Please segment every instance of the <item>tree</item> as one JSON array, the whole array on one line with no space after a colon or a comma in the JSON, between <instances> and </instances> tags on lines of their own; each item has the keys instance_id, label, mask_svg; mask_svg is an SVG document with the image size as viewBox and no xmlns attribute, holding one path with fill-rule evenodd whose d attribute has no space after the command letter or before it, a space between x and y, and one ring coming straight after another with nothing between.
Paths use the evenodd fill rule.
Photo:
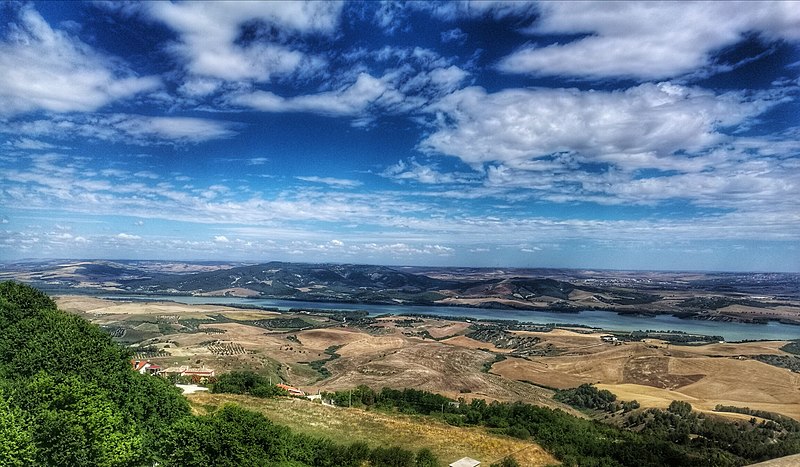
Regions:
<instances>
[{"instance_id":1,"label":"tree","mask_svg":"<svg viewBox=\"0 0 800 467\"><path fill-rule=\"evenodd\" d=\"M679 401L675 400L670 403L667 410L671 413L684 417L688 416L692 412L692 407L690 403L683 401Z\"/></svg>"},{"instance_id":2,"label":"tree","mask_svg":"<svg viewBox=\"0 0 800 467\"><path fill-rule=\"evenodd\" d=\"M30 422L22 411L15 407L11 406L0 391L0 465L12 467L22 467L34 464L35 448L33 443L32 436L29 430Z\"/></svg>"},{"instance_id":3,"label":"tree","mask_svg":"<svg viewBox=\"0 0 800 467\"><path fill-rule=\"evenodd\" d=\"M435 456L431 450L427 448L424 448L417 452L416 459L415 467L439 467L439 459Z\"/></svg>"}]
</instances>

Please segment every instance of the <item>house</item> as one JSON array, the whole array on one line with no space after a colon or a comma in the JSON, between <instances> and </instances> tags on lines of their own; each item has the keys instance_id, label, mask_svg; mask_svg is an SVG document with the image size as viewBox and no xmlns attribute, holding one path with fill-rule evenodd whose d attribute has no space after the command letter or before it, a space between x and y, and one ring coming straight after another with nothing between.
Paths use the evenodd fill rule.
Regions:
<instances>
[{"instance_id":1,"label":"house","mask_svg":"<svg viewBox=\"0 0 800 467\"><path fill-rule=\"evenodd\" d=\"M175 375L182 377L189 377L194 383L208 382L210 378L215 377L215 370L206 368L198 369L193 369L186 366L182 366L180 367L171 367L164 370L161 372L167 377Z\"/></svg>"},{"instance_id":2,"label":"house","mask_svg":"<svg viewBox=\"0 0 800 467\"><path fill-rule=\"evenodd\" d=\"M603 342L617 342L618 340L619 339L615 336L611 335L604 335L600 337Z\"/></svg>"},{"instance_id":3,"label":"house","mask_svg":"<svg viewBox=\"0 0 800 467\"><path fill-rule=\"evenodd\" d=\"M449 467L475 467L480 466L481 462L474 459L467 457L463 458L458 460L450 464L449 463Z\"/></svg>"},{"instance_id":4,"label":"house","mask_svg":"<svg viewBox=\"0 0 800 467\"><path fill-rule=\"evenodd\" d=\"M286 390L290 395L295 396L305 397L306 395L303 391L295 387L289 386L285 384L281 383L277 384L276 383L276 387Z\"/></svg>"},{"instance_id":5,"label":"house","mask_svg":"<svg viewBox=\"0 0 800 467\"><path fill-rule=\"evenodd\" d=\"M134 370L141 374L156 375L160 374L162 369L160 366L144 360L131 360L131 364Z\"/></svg>"}]
</instances>

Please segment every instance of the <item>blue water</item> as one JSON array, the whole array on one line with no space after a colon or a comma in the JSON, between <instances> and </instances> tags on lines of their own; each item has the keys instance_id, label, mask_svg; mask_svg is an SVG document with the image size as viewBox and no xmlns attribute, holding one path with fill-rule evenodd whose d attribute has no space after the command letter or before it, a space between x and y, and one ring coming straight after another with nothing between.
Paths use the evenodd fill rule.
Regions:
<instances>
[{"instance_id":1,"label":"blue water","mask_svg":"<svg viewBox=\"0 0 800 467\"><path fill-rule=\"evenodd\" d=\"M695 334L722 336L726 341L761 340L781 340L800 339L800 327L776 322L765 324L755 324L681 319L670 315L660 315L653 317L619 315L613 312L589 310L576 313L561 313L545 311L519 310L504 310L480 308L358 304L331 302L316 302L228 297L208 297L163 295L148 297L116 295L103 297L118 300L126 300L171 301L188 304L245 305L276 308L280 310L296 309L345 310L364 310L372 315L413 313L444 317L461 317L492 320L503 319L540 324L576 324L608 330L627 331L648 330L665 331L672 330Z\"/></svg>"}]
</instances>

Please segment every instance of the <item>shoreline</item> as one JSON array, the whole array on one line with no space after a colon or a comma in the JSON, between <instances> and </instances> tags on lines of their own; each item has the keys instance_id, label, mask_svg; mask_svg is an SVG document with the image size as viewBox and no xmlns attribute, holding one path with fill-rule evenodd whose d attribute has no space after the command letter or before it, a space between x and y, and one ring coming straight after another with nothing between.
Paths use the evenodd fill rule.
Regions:
<instances>
[{"instance_id":1,"label":"shoreline","mask_svg":"<svg viewBox=\"0 0 800 467\"><path fill-rule=\"evenodd\" d=\"M722 329L699 331L680 329L682 321L691 327L692 323L709 323L731 324L735 326L749 326L757 323L726 321L716 321L680 318L666 314L659 315L645 314L637 318L644 320L657 320L659 316L673 319L675 323L653 322L651 327L646 322L633 329L628 323L601 325L560 321L558 315L577 315L584 313L594 315L587 318L591 321L609 310L580 310L569 313L545 310L525 310L535 314L539 312L557 316L550 316L557 321L547 322L544 315L540 321L532 321L513 316L503 317L486 317L484 313L503 312L499 309L487 309L474 306L470 307L453 307L431 306L427 308L447 308L461 310L467 313L471 310L483 312L484 316L470 316L466 314L459 314L454 310L452 315L413 310L420 305L380 304L344 302L316 302L295 300L233 297L209 297L182 294L162 295L135 294L81 293L60 293L61 295L84 296L116 301L164 302L183 303L191 305L208 305L227 306L233 308L275 312L298 312L302 311L325 314L334 313L360 312L373 316L387 315L410 316L421 316L433 318L509 326L517 325L583 328L606 332L629 333L633 332L680 333L691 336L700 336L708 338L719 337L728 342L787 341L793 339L784 335L764 337L758 336L746 336L748 330L740 328L733 332ZM340 304L353 306L362 305L369 307L389 306L396 309L388 310L375 310L351 308L314 308L313 304L328 305ZM226 299L246 302L258 300L273 300L287 303L283 306L249 303L241 303L219 302ZM792 326L786 323L772 322L772 324L758 322L762 326ZM632 316L630 313L611 312L616 316L623 320ZM744 337L730 337L730 334L744 335ZM180 299L192 299L188 302ZM313 306L301 306L305 303ZM608 322L607 318L600 321ZM670 323L676 326L670 328Z\"/></svg>"}]
</instances>

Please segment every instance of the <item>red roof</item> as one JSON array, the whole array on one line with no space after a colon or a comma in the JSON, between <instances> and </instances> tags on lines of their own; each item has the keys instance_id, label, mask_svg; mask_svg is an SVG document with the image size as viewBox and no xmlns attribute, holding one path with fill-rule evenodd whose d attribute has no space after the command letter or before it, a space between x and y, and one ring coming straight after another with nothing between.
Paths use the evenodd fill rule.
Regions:
<instances>
[{"instance_id":1,"label":"red roof","mask_svg":"<svg viewBox=\"0 0 800 467\"><path fill-rule=\"evenodd\" d=\"M305 393L301 390L295 387L289 386L285 384L281 383L277 384L276 383L276 387L283 389L287 391L292 394L296 394L305 395Z\"/></svg>"}]
</instances>

